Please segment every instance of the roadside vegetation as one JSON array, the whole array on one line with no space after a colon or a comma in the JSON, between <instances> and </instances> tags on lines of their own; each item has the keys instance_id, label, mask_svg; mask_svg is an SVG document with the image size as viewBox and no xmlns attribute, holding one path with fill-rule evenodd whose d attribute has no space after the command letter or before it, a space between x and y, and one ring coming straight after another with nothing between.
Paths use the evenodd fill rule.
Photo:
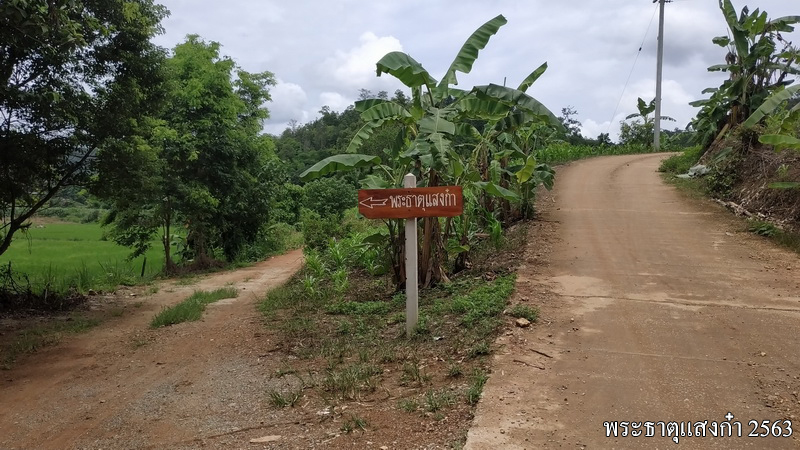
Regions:
<instances>
[{"instance_id":1,"label":"roadside vegetation","mask_svg":"<svg viewBox=\"0 0 800 450\"><path fill-rule=\"evenodd\" d=\"M528 226L520 224L505 234L498 246L487 236L476 245L472 267L452 276L450 282L420 291L420 320L410 340L405 335L405 294L397 291L391 274L385 267L377 272L371 247L360 244L359 237L369 233L368 229L358 231L343 239L332 241L322 250L308 249L305 267L287 284L268 293L259 306L267 327L276 331L281 370L271 375L276 387L265 392L265 398L276 408L288 408L348 410L342 418L345 433L369 427L374 408L364 406L379 401L382 412L403 421L435 424L448 416L454 421L469 420L490 372L490 356L495 348L495 338L514 312L536 319L537 311L532 307L509 310L509 300L514 290L515 270L524 255L521 251L528 237ZM361 226L374 226L364 219L360 219Z\"/></svg>"},{"instance_id":2,"label":"roadside vegetation","mask_svg":"<svg viewBox=\"0 0 800 450\"><path fill-rule=\"evenodd\" d=\"M692 103L701 108L691 125L695 132L698 146L665 160L660 169L671 181L694 195L712 196L736 213L748 217L746 229L756 234L770 238L791 249L800 250L800 118L800 88L795 81L800 72L800 49L782 37L781 33L791 32L800 20L800 15L770 19L765 11L744 9L737 11L729 0L723 0L719 6L729 26L729 35L714 38L713 42L728 51L724 64L711 65L708 70L730 73L730 77L719 86L703 91L711 94L710 98ZM690 178L676 178L698 164L705 166L706 174Z\"/></svg>"},{"instance_id":3,"label":"roadside vegetation","mask_svg":"<svg viewBox=\"0 0 800 450\"><path fill-rule=\"evenodd\" d=\"M277 152L300 167L300 142L320 132L320 127L345 124L354 134L336 135L337 147L316 154L321 161L304 160L299 179L286 179L284 192L306 192L306 203L299 208L288 207L291 194L281 204L287 210L299 210L297 217L306 240L304 268L286 285L270 292L260 304L267 328L278 331L281 369L273 375L275 387L264 394L275 408L347 410L350 416L340 415L346 433L370 427L373 415L362 405L382 401L381 410L398 420L435 424L450 416L467 424L490 375L490 359L499 331L519 318L535 323L540 312L530 305L509 303L515 288L515 268L522 257L529 230L524 220L536 217L536 191L553 188L555 173L552 165L593 156L649 152L651 143L639 129L653 125L647 110L626 125L631 134L623 145L614 145L602 134L596 141L581 137L575 111L566 107L558 118L524 91L548 69L545 62L515 89L492 84L461 90L454 87L457 72L468 72L490 39L506 22L500 15L486 23L468 39L441 81L434 80L421 64L402 52L391 52L376 63L380 74L395 76L413 92L409 98L400 90L393 97L362 91L362 99L342 114L325 111L319 121L287 130L277 141ZM450 219L420 219L420 319L410 339L405 337L404 248L402 220L364 220L354 211L356 188L398 188L406 172L416 174L418 186L461 185L464 191L464 215ZM684 133L665 134L665 146L677 146Z\"/></svg>"},{"instance_id":4,"label":"roadside vegetation","mask_svg":"<svg viewBox=\"0 0 800 450\"><path fill-rule=\"evenodd\" d=\"M232 286L214 290L209 292L205 291L196 291L186 299L175 305L165 308L154 317L150 324L150 328L156 328L168 326L190 321L199 321L207 305L223 299L238 297L238 290Z\"/></svg>"}]
</instances>

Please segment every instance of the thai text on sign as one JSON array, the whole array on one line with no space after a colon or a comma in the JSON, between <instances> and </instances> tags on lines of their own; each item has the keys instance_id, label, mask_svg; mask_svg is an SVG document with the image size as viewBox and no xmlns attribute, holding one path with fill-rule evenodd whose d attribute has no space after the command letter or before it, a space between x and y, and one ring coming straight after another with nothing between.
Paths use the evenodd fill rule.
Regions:
<instances>
[{"instance_id":1,"label":"thai text on sign","mask_svg":"<svg viewBox=\"0 0 800 450\"><path fill-rule=\"evenodd\" d=\"M385 218L400 219L420 217L451 217L461 215L463 211L463 195L461 186L439 186L435 187L397 189L378 189L358 190L359 212L367 218Z\"/></svg>"}]
</instances>

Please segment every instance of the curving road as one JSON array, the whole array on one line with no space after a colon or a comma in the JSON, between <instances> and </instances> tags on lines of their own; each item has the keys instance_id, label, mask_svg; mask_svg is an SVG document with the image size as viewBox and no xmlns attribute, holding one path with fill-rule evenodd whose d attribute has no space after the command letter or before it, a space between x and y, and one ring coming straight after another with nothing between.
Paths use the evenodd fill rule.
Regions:
<instances>
[{"instance_id":1,"label":"curving road","mask_svg":"<svg viewBox=\"0 0 800 450\"><path fill-rule=\"evenodd\" d=\"M467 449L578 448L800 448L800 258L746 232L740 221L709 202L689 199L662 181L656 170L664 154L598 158L575 163L560 170L552 208L544 216L555 227L549 253L532 235L528 250L529 264L521 276L516 300L537 303L543 313L537 326L500 338L503 345L471 430ZM658 424L653 437L622 437L621 423L617 437L607 437L604 422L724 421L728 412L742 425L742 437L679 437L679 447L662 434ZM779 422L775 433L789 434L787 421L792 421L792 437L746 437L752 429L749 420Z\"/></svg>"}]
</instances>

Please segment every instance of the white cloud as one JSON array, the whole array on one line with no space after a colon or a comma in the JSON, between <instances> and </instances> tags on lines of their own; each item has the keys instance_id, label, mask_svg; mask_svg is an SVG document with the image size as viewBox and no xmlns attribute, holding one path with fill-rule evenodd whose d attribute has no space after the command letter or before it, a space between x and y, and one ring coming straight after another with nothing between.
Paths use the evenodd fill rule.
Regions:
<instances>
[{"instance_id":1,"label":"white cloud","mask_svg":"<svg viewBox=\"0 0 800 450\"><path fill-rule=\"evenodd\" d=\"M355 90L364 87L387 85L392 83L386 83L386 77L382 77L383 83L376 76L376 63L386 54L393 51L402 51L402 46L397 38L390 36L384 36L380 37L371 32L365 32L359 38L359 45L346 51L337 50L335 56L326 59L323 65L323 70L328 72L337 83Z\"/></svg>"},{"instance_id":2,"label":"white cloud","mask_svg":"<svg viewBox=\"0 0 800 450\"><path fill-rule=\"evenodd\" d=\"M506 76L508 86L514 86L543 61L549 61L549 70L528 92L556 113L567 104L579 111L587 136L594 137L609 126L612 136L619 131L619 116L635 112L637 96L649 100L654 97L655 59L657 20L655 3L625 0L556 2L521 2L517 0L462 0L455 9L447 2L407 0L401 2L352 0L294 0L290 2L275 0L214 2L210 0L158 0L173 12L163 23L167 33L155 40L169 49L191 32L223 44L223 51L247 71L270 71L286 82L273 88L274 100L269 105L273 118L267 123L267 130L281 132L279 125L293 118L304 124L316 117L321 106L326 104L336 111L346 107L345 101L357 97L360 88L391 93L403 86L391 76L375 77L375 63L389 51L406 51L425 66L434 77L440 78L465 40L478 26L501 12L508 20L480 54L471 75L459 75L459 86L466 88L476 84L501 83ZM724 50L711 43L711 37L725 34L728 28L716 2L691 0L667 4L664 77L664 113L678 119L677 126L683 126L698 112L685 103L700 98L703 88L720 85L726 74L708 74L706 66L724 61ZM762 8L773 18L798 13L794 0L748 0L749 9ZM610 120L637 53L638 59L615 119ZM800 31L783 34L788 41L800 42ZM642 49L638 51L649 25ZM738 10L744 2L735 1Z\"/></svg>"},{"instance_id":3,"label":"white cloud","mask_svg":"<svg viewBox=\"0 0 800 450\"><path fill-rule=\"evenodd\" d=\"M284 122L292 119L299 120L307 103L308 99L306 92L300 85L294 83L286 82L278 79L276 86L273 87L270 92L273 101L267 105L270 112L270 121Z\"/></svg>"},{"instance_id":4,"label":"white cloud","mask_svg":"<svg viewBox=\"0 0 800 450\"><path fill-rule=\"evenodd\" d=\"M337 92L322 92L319 97L322 106L328 106L334 111L341 111L345 109L352 104L354 100L350 98L347 98Z\"/></svg>"}]
</instances>

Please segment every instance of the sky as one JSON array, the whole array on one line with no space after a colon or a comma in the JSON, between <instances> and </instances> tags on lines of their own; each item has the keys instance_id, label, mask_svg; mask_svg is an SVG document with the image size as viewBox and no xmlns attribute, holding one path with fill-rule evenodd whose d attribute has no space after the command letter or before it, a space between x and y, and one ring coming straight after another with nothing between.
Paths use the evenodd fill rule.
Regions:
<instances>
[{"instance_id":1,"label":"sky","mask_svg":"<svg viewBox=\"0 0 800 450\"><path fill-rule=\"evenodd\" d=\"M340 112L357 100L361 88L392 93L403 85L389 75L376 76L375 63L389 51L404 51L421 63L437 80L442 77L465 40L481 25L501 13L509 20L482 50L469 75L458 74L459 89L491 83L515 87L542 62L548 62L548 71L527 91L557 115L568 105L577 111L583 135L592 139L607 131L616 140L620 121L636 110L637 97L652 101L655 91L658 22L657 5L650 0L526 0L180 0L157 0L172 12L162 24L166 32L155 39L155 43L170 49L191 33L222 44L222 52L248 72L272 71L278 83L271 90L270 117L265 124L265 132L278 135L294 120L303 125L317 118L323 105ZM711 43L713 37L727 34L727 27L716 0L676 0L666 5L665 24L662 114L676 118L676 123L666 122L665 128L685 127L698 111L687 103L707 96L700 92L707 87L718 87L728 75L707 72L706 67L723 63L726 50ZM788 0L732 1L738 12L743 6L768 12L771 18L800 14L800 3ZM800 46L800 31L784 37Z\"/></svg>"}]
</instances>

